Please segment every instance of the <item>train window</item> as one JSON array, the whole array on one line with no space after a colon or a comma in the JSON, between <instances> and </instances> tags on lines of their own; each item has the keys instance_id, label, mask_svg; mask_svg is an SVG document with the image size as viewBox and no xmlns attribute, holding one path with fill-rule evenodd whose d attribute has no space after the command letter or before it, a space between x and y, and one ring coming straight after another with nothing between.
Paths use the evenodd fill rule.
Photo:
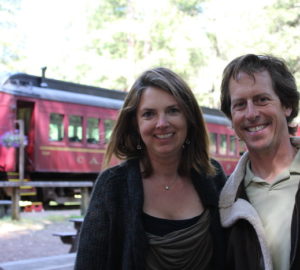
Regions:
<instances>
[{"instance_id":1,"label":"train window","mask_svg":"<svg viewBox=\"0 0 300 270\"><path fill-rule=\"evenodd\" d=\"M91 117L87 118L87 128L86 137L87 143L90 143L95 144L99 143L99 124L100 120L98 118L94 118Z\"/></svg>"},{"instance_id":2,"label":"train window","mask_svg":"<svg viewBox=\"0 0 300 270\"><path fill-rule=\"evenodd\" d=\"M62 141L64 136L64 132L63 121L64 115L55 113L51 113L50 115L49 132L49 140L52 141Z\"/></svg>"},{"instance_id":3,"label":"train window","mask_svg":"<svg viewBox=\"0 0 300 270\"><path fill-rule=\"evenodd\" d=\"M239 140L239 155L242 155L246 150L247 152L247 148L245 144L242 140Z\"/></svg>"},{"instance_id":4,"label":"train window","mask_svg":"<svg viewBox=\"0 0 300 270\"><path fill-rule=\"evenodd\" d=\"M236 144L236 140L235 136L231 135L230 136L229 151L229 155L235 155L237 150Z\"/></svg>"},{"instance_id":5,"label":"train window","mask_svg":"<svg viewBox=\"0 0 300 270\"><path fill-rule=\"evenodd\" d=\"M111 119L106 119L104 120L105 134L105 143L109 143L108 142L111 136L112 130L116 121Z\"/></svg>"},{"instance_id":6,"label":"train window","mask_svg":"<svg viewBox=\"0 0 300 270\"><path fill-rule=\"evenodd\" d=\"M69 118L68 134L68 138L70 142L82 142L83 135L83 127L82 129L83 123L83 117L74 115L70 115Z\"/></svg>"},{"instance_id":7,"label":"train window","mask_svg":"<svg viewBox=\"0 0 300 270\"><path fill-rule=\"evenodd\" d=\"M220 142L219 153L225 155L226 153L226 148L227 144L226 139L227 136L224 134L220 134Z\"/></svg>"},{"instance_id":8,"label":"train window","mask_svg":"<svg viewBox=\"0 0 300 270\"><path fill-rule=\"evenodd\" d=\"M210 137L210 152L212 153L216 153L217 149L217 134L215 133L209 133Z\"/></svg>"}]
</instances>

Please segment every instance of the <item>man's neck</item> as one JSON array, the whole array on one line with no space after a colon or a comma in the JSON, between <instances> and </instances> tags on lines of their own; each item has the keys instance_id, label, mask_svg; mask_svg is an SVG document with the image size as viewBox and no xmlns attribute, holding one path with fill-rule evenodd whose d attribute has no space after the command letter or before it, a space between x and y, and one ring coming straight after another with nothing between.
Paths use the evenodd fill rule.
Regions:
<instances>
[{"instance_id":1,"label":"man's neck","mask_svg":"<svg viewBox=\"0 0 300 270\"><path fill-rule=\"evenodd\" d=\"M297 152L297 149L290 144L283 149L272 150L267 152L253 152L249 151L249 156L251 164L251 169L254 174L255 175L263 179L268 182L272 182L281 172L290 167L291 163L292 163Z\"/></svg>"}]
</instances>

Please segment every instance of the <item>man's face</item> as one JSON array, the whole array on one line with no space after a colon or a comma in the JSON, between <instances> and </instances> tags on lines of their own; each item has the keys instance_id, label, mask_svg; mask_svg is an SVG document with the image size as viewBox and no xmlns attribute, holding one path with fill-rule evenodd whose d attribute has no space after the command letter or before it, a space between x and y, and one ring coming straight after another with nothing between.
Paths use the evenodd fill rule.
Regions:
<instances>
[{"instance_id":1,"label":"man's face","mask_svg":"<svg viewBox=\"0 0 300 270\"><path fill-rule=\"evenodd\" d=\"M271 150L279 147L281 143L289 137L288 128L286 118L291 112L291 108L286 108L282 106L280 101L273 88L271 78L267 71L254 73L255 80L250 76L244 72L240 72L237 77L237 81L231 78L229 83L229 87L231 102L231 111L233 127L238 137L245 142L249 151L255 151L259 152Z\"/></svg>"}]
</instances>

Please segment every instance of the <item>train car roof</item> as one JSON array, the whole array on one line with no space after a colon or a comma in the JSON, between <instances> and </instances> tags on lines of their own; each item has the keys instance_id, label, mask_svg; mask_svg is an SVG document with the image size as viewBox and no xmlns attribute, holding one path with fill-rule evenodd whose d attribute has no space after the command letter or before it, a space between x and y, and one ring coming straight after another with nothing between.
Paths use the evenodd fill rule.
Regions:
<instances>
[{"instance_id":1,"label":"train car roof","mask_svg":"<svg viewBox=\"0 0 300 270\"><path fill-rule=\"evenodd\" d=\"M0 91L6 92L15 95L33 98L45 99L78 104L116 109L120 109L123 105L123 101L127 94L127 92L115 90L111 90L103 88L90 86L69 82L39 77L39 76L30 75L23 73L0 73ZM201 107L206 122L229 126L231 126L231 122L220 110L206 107Z\"/></svg>"},{"instance_id":2,"label":"train car roof","mask_svg":"<svg viewBox=\"0 0 300 270\"><path fill-rule=\"evenodd\" d=\"M213 108L203 107L203 106L201 107L204 117L204 118L207 123L211 123L228 126L231 126L231 121L227 118L223 112L217 109Z\"/></svg>"},{"instance_id":3,"label":"train car roof","mask_svg":"<svg viewBox=\"0 0 300 270\"><path fill-rule=\"evenodd\" d=\"M70 82L41 77L24 73L9 73L5 72L0 74L0 81L1 85L9 83L16 85L27 86L31 85L37 87L60 90L77 93L87 94L89 95L105 97L123 100L127 94L127 92L118 90L114 90L98 87L86 85Z\"/></svg>"},{"instance_id":4,"label":"train car roof","mask_svg":"<svg viewBox=\"0 0 300 270\"><path fill-rule=\"evenodd\" d=\"M6 92L15 95L27 97L51 100L94 106L118 109L123 105L123 101L127 93L122 91L112 90L68 82L34 76L23 73L0 73L0 91Z\"/></svg>"}]
</instances>

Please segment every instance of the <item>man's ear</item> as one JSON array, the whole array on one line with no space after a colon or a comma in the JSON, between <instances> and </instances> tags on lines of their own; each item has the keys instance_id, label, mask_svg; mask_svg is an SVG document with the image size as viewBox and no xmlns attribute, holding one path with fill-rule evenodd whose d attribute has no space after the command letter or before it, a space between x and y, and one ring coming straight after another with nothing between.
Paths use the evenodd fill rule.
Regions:
<instances>
[{"instance_id":1,"label":"man's ear","mask_svg":"<svg viewBox=\"0 0 300 270\"><path fill-rule=\"evenodd\" d=\"M289 117L291 115L292 109L293 108L288 107L290 108L283 107L285 114L286 117Z\"/></svg>"}]
</instances>

